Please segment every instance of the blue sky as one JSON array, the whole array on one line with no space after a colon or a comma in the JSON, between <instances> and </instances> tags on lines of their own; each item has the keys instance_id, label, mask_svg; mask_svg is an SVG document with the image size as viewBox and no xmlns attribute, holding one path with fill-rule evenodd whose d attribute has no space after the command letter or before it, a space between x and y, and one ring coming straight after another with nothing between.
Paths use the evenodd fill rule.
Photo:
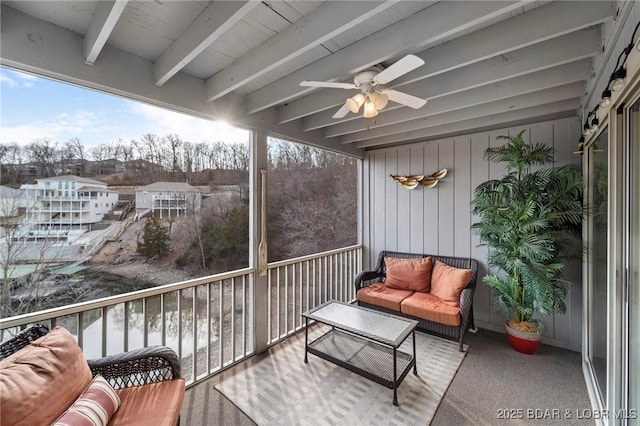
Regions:
<instances>
[{"instance_id":1,"label":"blue sky","mask_svg":"<svg viewBox=\"0 0 640 426\"><path fill-rule=\"evenodd\" d=\"M63 143L77 136L86 146L93 146L122 139L127 140L140 138L143 134L150 133L162 136L173 132L183 139L195 143L205 141L213 142L223 140L229 142L247 142L248 132L225 124L213 122L91 90L15 71L0 67L0 143L16 142L25 145L37 139L47 138L54 142Z\"/></svg>"}]
</instances>

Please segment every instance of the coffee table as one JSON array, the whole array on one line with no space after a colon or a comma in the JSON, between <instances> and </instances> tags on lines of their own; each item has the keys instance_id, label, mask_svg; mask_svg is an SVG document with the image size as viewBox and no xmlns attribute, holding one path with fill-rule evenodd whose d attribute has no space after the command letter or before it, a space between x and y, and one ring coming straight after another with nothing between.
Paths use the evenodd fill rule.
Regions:
<instances>
[{"instance_id":1,"label":"coffee table","mask_svg":"<svg viewBox=\"0 0 640 426\"><path fill-rule=\"evenodd\" d=\"M308 363L307 352L311 353L389 388L393 390L393 405L398 405L397 388L413 366L413 374L417 376L415 340L415 332L418 322L416 321L358 306L332 300L320 305L302 314L305 319L305 355L304 362ZM309 343L308 339L309 319L331 326L331 330ZM397 350L411 333L413 337L413 355Z\"/></svg>"}]
</instances>

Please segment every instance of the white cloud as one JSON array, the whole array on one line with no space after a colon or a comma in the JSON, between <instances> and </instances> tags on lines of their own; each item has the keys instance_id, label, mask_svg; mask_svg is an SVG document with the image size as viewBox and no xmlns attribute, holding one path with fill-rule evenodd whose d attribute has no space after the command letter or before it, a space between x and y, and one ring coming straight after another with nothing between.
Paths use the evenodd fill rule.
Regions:
<instances>
[{"instance_id":1,"label":"white cloud","mask_svg":"<svg viewBox=\"0 0 640 426\"><path fill-rule=\"evenodd\" d=\"M38 78L34 76L27 74L19 73L8 70L3 70L0 74L0 84L7 86L12 89L17 88L30 88L34 87L34 83L36 82Z\"/></svg>"},{"instance_id":2,"label":"white cloud","mask_svg":"<svg viewBox=\"0 0 640 426\"><path fill-rule=\"evenodd\" d=\"M7 86L11 88L14 88L18 86L18 82L11 78L3 74L0 74L0 83Z\"/></svg>"},{"instance_id":3,"label":"white cloud","mask_svg":"<svg viewBox=\"0 0 640 426\"><path fill-rule=\"evenodd\" d=\"M72 113L62 113L55 116L50 120L46 121L38 121L27 124L12 126L8 126L0 128L3 142L16 142L22 145L27 144L38 139L48 139L54 142L65 142L74 137L80 137L83 142L91 144L90 138L100 136L111 131L111 126L105 126L102 122L101 118L91 111L79 110Z\"/></svg>"},{"instance_id":4,"label":"white cloud","mask_svg":"<svg viewBox=\"0 0 640 426\"><path fill-rule=\"evenodd\" d=\"M231 126L225 123L209 121L204 119L198 118L152 106L146 104L136 103L131 106L131 111L135 114L141 117L156 129L150 132L162 136L169 134L177 134L182 140L198 143L203 141L214 142L220 141L227 142L248 142L249 138L249 131Z\"/></svg>"},{"instance_id":5,"label":"white cloud","mask_svg":"<svg viewBox=\"0 0 640 426\"><path fill-rule=\"evenodd\" d=\"M61 98L55 109L33 116L31 121L25 124L23 120L10 122L8 113L3 119L3 126L0 126L0 143L16 142L22 146L38 139L48 139L54 142L63 143L77 136L86 146L93 146L122 139L126 141L139 138L148 132L162 137L168 134L177 134L181 139L195 143L205 141L248 142L250 132L221 123L198 118L137 102L128 100L109 101L103 102L93 94L88 94L85 98L74 91L68 102ZM17 94L22 89L29 90L42 79L32 75L0 68L0 85L7 90L7 103L14 100L8 93Z\"/></svg>"}]
</instances>

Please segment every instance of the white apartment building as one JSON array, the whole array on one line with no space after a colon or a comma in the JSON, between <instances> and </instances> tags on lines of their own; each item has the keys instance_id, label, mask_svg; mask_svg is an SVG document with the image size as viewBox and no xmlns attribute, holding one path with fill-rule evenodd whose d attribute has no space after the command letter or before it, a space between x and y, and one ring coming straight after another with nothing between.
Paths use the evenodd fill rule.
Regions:
<instances>
[{"instance_id":1,"label":"white apartment building","mask_svg":"<svg viewBox=\"0 0 640 426\"><path fill-rule=\"evenodd\" d=\"M200 211L202 200L202 194L199 189L183 182L156 182L136 189L136 210L140 217L148 213L156 214L161 218L165 218L178 217L183 215L188 211Z\"/></svg>"},{"instance_id":2,"label":"white apartment building","mask_svg":"<svg viewBox=\"0 0 640 426\"><path fill-rule=\"evenodd\" d=\"M27 211L28 219L33 227L43 229L70 229L83 227L103 221L104 216L116 206L118 201L118 192L107 188L105 183L91 179L70 175L38 179L35 184L25 184L20 187L25 191L25 197L29 200Z\"/></svg>"},{"instance_id":3,"label":"white apartment building","mask_svg":"<svg viewBox=\"0 0 640 426\"><path fill-rule=\"evenodd\" d=\"M0 218L9 218L19 216L20 214L24 214L27 204L27 200L25 199L23 190L17 190L6 186L0 185Z\"/></svg>"}]
</instances>

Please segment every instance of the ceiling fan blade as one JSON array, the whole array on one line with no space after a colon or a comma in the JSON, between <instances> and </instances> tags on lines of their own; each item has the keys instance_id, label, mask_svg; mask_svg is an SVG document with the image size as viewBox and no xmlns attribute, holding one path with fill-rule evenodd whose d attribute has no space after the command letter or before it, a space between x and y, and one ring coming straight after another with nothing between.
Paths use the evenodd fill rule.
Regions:
<instances>
[{"instance_id":1,"label":"ceiling fan blade","mask_svg":"<svg viewBox=\"0 0 640 426\"><path fill-rule=\"evenodd\" d=\"M351 89L355 89L356 85L352 83L331 82L311 81L305 81L300 81L300 86L307 87L317 87L330 88Z\"/></svg>"},{"instance_id":2,"label":"ceiling fan blade","mask_svg":"<svg viewBox=\"0 0 640 426\"><path fill-rule=\"evenodd\" d=\"M387 95L389 99L395 102L411 107L415 109L419 109L427 103L426 99L419 98L405 93L394 90L386 89L381 92Z\"/></svg>"},{"instance_id":3,"label":"ceiling fan blade","mask_svg":"<svg viewBox=\"0 0 640 426\"><path fill-rule=\"evenodd\" d=\"M379 73L373 78L374 82L380 85L384 85L401 76L417 68L425 63L424 60L415 55L409 54Z\"/></svg>"},{"instance_id":4,"label":"ceiling fan blade","mask_svg":"<svg viewBox=\"0 0 640 426\"><path fill-rule=\"evenodd\" d=\"M334 118L342 118L346 116L350 110L346 102L340 109L336 111L336 113L331 117Z\"/></svg>"}]
</instances>

